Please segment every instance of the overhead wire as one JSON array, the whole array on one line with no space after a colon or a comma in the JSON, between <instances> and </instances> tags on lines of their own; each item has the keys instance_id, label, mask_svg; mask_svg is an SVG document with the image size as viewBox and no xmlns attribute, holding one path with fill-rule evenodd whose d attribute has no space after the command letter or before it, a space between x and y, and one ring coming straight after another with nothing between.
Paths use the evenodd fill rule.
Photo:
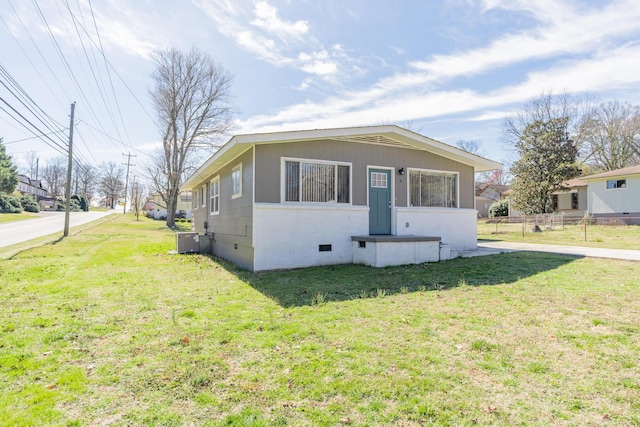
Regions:
<instances>
[{"instance_id":1,"label":"overhead wire","mask_svg":"<svg viewBox=\"0 0 640 427\"><path fill-rule=\"evenodd\" d=\"M106 88L103 89L104 86L101 79L96 76L97 66L95 70L84 43L83 38L77 25L81 25L72 11L70 6L67 0L63 0L63 3L66 7L71 17L71 20L73 24L85 58L90 70L97 89L101 99L105 106L108 117L109 117L115 131L120 139L121 137L117 124L116 126L115 120L111 111L110 104L105 96Z\"/></svg>"},{"instance_id":2,"label":"overhead wire","mask_svg":"<svg viewBox=\"0 0 640 427\"><path fill-rule=\"evenodd\" d=\"M89 5L96 35L98 39L99 51L103 59L108 78L112 92L113 97L115 101L117 110L126 136L128 141L131 142L125 125L124 120L120 106L111 75L110 69L104 50L101 37L98 28L96 19L91 0L87 0ZM89 37L90 41L92 39Z\"/></svg>"},{"instance_id":3,"label":"overhead wire","mask_svg":"<svg viewBox=\"0 0 640 427\"><path fill-rule=\"evenodd\" d=\"M20 15L16 10L10 0L6 0L14 14L17 20L20 24L24 32L28 37L53 77L57 82L59 86L64 92L64 87L58 77L58 73L54 72L51 66L42 52L38 43L36 43L31 34L31 33L24 23ZM64 108L64 104L58 99L50 84L47 82L39 71L39 67L35 65L21 44L10 29L6 22L2 19L3 23L25 56L29 61L33 68L43 81L58 103Z\"/></svg>"},{"instance_id":4,"label":"overhead wire","mask_svg":"<svg viewBox=\"0 0 640 427\"><path fill-rule=\"evenodd\" d=\"M45 136L45 133L32 123L25 117L8 103L4 98L0 97L0 101L6 105L25 122L29 124L33 129L28 127L9 112L5 108L0 105L0 109L4 111L12 118L21 125L29 132L37 136ZM42 141L62 154L66 154L66 148L61 146L55 141L46 135L46 139L50 141L51 143L44 140ZM37 133L32 130L35 129Z\"/></svg>"},{"instance_id":5,"label":"overhead wire","mask_svg":"<svg viewBox=\"0 0 640 427\"><path fill-rule=\"evenodd\" d=\"M49 36L58 54L66 68L79 94L85 103L89 112L97 124L102 127L102 122L98 117L90 102L71 67L52 30L38 3L38 0L31 0L34 6L40 19L46 28ZM103 129L106 134L107 130L103 128Z\"/></svg>"},{"instance_id":6,"label":"overhead wire","mask_svg":"<svg viewBox=\"0 0 640 427\"><path fill-rule=\"evenodd\" d=\"M57 130L64 127L44 111L28 94L2 65L0 63L0 77L4 77L7 82L0 80L0 84L19 102L23 105L31 115L37 119L48 130L52 133L56 133ZM8 82L12 87L7 86ZM60 141L64 144L64 140Z\"/></svg>"},{"instance_id":7,"label":"overhead wire","mask_svg":"<svg viewBox=\"0 0 640 427\"><path fill-rule=\"evenodd\" d=\"M84 102L95 126L86 120L79 119L78 124L83 123L89 128L89 132L99 134L112 143L116 143L133 150L145 156L153 157L147 153L132 146L129 137L112 76L115 75L149 118L155 120L147 109L106 56L99 30L95 13L91 0L88 1L94 32L94 36L88 30L82 8L77 1L80 20L67 0L62 1L72 19L76 35L80 40L80 44L101 100L107 110L113 130L117 136L106 130L89 100L86 92L81 85L58 41L37 0L32 0L33 6L66 70ZM61 134L67 129L46 113L11 76L3 66L0 71L6 82L0 82L28 113L18 111L16 104L0 96L1 108L12 120L34 136L10 142L14 143L37 138L62 155L67 155L67 143ZM33 45L49 71L64 93L69 96L59 77L59 73L54 72L51 64L46 58L41 48L42 44L36 43L11 0L6 0L17 20ZM98 165L98 160L87 144L84 132L80 131L76 128L78 137L73 162L79 165L93 163L87 159L87 154ZM47 82L24 47L11 30L7 22L0 16L3 24L7 29L20 49L43 82ZM112 98L118 114L119 125L113 115L107 88L110 88ZM106 71L108 84L106 84L96 54L96 50ZM56 95L51 84L45 84L59 104L63 104ZM71 39L71 32L65 24L65 30ZM89 42L95 49L88 49L85 41ZM122 135L126 137L127 143L123 141ZM59 6L57 11L63 16ZM6 122L15 127L13 122ZM26 116L33 116L34 120ZM120 133L120 124L123 133Z\"/></svg>"}]
</instances>

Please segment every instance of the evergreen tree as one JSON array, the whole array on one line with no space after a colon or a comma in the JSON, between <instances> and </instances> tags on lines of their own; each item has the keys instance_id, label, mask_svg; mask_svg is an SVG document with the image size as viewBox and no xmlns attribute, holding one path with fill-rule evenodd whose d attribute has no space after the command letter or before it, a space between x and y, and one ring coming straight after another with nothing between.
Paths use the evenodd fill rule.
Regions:
<instances>
[{"instance_id":1,"label":"evergreen tree","mask_svg":"<svg viewBox=\"0 0 640 427\"><path fill-rule=\"evenodd\" d=\"M536 120L527 125L516 144L519 157L512 166L511 171L514 176L513 185L513 201L516 208L526 214L547 213L551 211L551 197L552 193L562 188L563 181L576 177L579 172L576 162L578 154L578 150L575 143L570 137L567 129L568 123L568 117L563 117L544 120Z\"/></svg>"},{"instance_id":2,"label":"evergreen tree","mask_svg":"<svg viewBox=\"0 0 640 427\"><path fill-rule=\"evenodd\" d=\"M0 138L0 193L5 193L10 194L14 192L18 182L18 178L17 167L12 163L11 158L6 152L6 148L2 142L3 138Z\"/></svg>"}]
</instances>

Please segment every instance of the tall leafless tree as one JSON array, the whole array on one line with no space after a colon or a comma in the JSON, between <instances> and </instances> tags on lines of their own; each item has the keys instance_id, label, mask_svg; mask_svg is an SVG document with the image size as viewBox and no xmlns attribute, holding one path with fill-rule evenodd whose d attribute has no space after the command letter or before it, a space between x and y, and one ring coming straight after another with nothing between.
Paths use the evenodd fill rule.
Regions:
<instances>
[{"instance_id":1,"label":"tall leafless tree","mask_svg":"<svg viewBox=\"0 0 640 427\"><path fill-rule=\"evenodd\" d=\"M38 170L38 153L35 151L29 151L23 154L23 158L25 166L21 168L23 173L27 175L30 178L35 180L38 179L39 172Z\"/></svg>"},{"instance_id":2,"label":"tall leafless tree","mask_svg":"<svg viewBox=\"0 0 640 427\"><path fill-rule=\"evenodd\" d=\"M200 148L212 151L219 146L221 136L227 133L231 126L230 87L232 78L222 66L216 63L205 53L193 48L188 53L173 49L155 52L156 69L152 76L156 84L150 94L157 117L157 125L162 136L162 149L147 168L152 181L153 191L159 193L167 206L167 226L175 227L175 215L180 186L184 179L191 159Z\"/></svg>"},{"instance_id":3,"label":"tall leafless tree","mask_svg":"<svg viewBox=\"0 0 640 427\"><path fill-rule=\"evenodd\" d=\"M101 177L98 188L99 192L104 196L105 204L113 209L119 198L123 196L124 188L124 180L123 182L124 173L123 168L114 162L110 161L100 165Z\"/></svg>"},{"instance_id":4,"label":"tall leafless tree","mask_svg":"<svg viewBox=\"0 0 640 427\"><path fill-rule=\"evenodd\" d=\"M100 180L100 175L97 168L88 164L76 164L73 169L73 184L72 186L74 194L84 195L89 203L95 196L96 191L97 193Z\"/></svg>"},{"instance_id":5,"label":"tall leafless tree","mask_svg":"<svg viewBox=\"0 0 640 427\"><path fill-rule=\"evenodd\" d=\"M64 196L66 179L67 159L63 157L56 157L48 162L48 163L43 169L40 175L46 184L50 196L56 198Z\"/></svg>"},{"instance_id":6,"label":"tall leafless tree","mask_svg":"<svg viewBox=\"0 0 640 427\"><path fill-rule=\"evenodd\" d=\"M566 119L566 129L577 148L582 151L586 138L585 130L583 123L592 116L597 104L594 98L587 94L573 96L567 93L555 94L551 92L546 92L532 99L516 113L505 118L503 122L503 140L510 148L514 149L521 138L525 129L534 122L546 123L558 119Z\"/></svg>"},{"instance_id":7,"label":"tall leafless tree","mask_svg":"<svg viewBox=\"0 0 640 427\"><path fill-rule=\"evenodd\" d=\"M616 101L599 104L591 116L583 124L583 132L585 136L584 150L586 159L595 171L609 171L637 164L640 160L640 107L624 102Z\"/></svg>"}]
</instances>

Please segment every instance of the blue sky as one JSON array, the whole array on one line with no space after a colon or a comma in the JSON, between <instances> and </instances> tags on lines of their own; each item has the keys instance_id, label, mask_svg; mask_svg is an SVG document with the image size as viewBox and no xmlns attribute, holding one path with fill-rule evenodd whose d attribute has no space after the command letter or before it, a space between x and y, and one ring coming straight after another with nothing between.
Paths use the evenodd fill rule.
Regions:
<instances>
[{"instance_id":1,"label":"blue sky","mask_svg":"<svg viewBox=\"0 0 640 427\"><path fill-rule=\"evenodd\" d=\"M511 152L501 141L502 119L542 92L589 93L603 101L614 99L640 104L640 4L637 0L601 1L517 0L381 1L377 0L251 1L211 0L78 0L36 1L0 0L0 64L51 119L49 130L68 127L69 103L76 101L76 132L74 140L81 161L96 164L106 160L124 162L123 151L135 154L140 165L160 142L147 92L153 87L151 52L172 47L187 50L196 45L232 73L236 133L385 124L397 124L450 144L462 139L478 140L486 157L502 162ZM35 150L44 160L61 155L39 139L20 140L34 136L0 109L0 132L10 153L19 161L24 152ZM1 84L0 96L38 126L39 121ZM61 143L67 139L64 131L50 137ZM6 75L0 75L0 82L8 83Z\"/></svg>"}]
</instances>

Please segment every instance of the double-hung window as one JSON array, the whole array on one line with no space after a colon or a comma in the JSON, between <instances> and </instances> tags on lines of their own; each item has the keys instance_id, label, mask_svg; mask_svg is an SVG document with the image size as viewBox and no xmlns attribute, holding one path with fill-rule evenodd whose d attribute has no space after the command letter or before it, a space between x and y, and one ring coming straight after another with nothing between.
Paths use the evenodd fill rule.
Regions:
<instances>
[{"instance_id":1,"label":"double-hung window","mask_svg":"<svg viewBox=\"0 0 640 427\"><path fill-rule=\"evenodd\" d=\"M220 207L220 177L216 176L211 180L210 185L210 214L218 214Z\"/></svg>"},{"instance_id":2,"label":"double-hung window","mask_svg":"<svg viewBox=\"0 0 640 427\"><path fill-rule=\"evenodd\" d=\"M411 169L409 172L409 184L410 206L458 208L457 192L458 194L458 173Z\"/></svg>"},{"instance_id":3,"label":"double-hung window","mask_svg":"<svg viewBox=\"0 0 640 427\"><path fill-rule=\"evenodd\" d=\"M206 207L206 197L207 189L206 184L201 188L200 193L200 201L201 207Z\"/></svg>"},{"instance_id":4,"label":"double-hung window","mask_svg":"<svg viewBox=\"0 0 640 427\"><path fill-rule=\"evenodd\" d=\"M336 203L350 204L351 200L351 164L321 161L286 159L284 163L284 201L291 202Z\"/></svg>"}]
</instances>

